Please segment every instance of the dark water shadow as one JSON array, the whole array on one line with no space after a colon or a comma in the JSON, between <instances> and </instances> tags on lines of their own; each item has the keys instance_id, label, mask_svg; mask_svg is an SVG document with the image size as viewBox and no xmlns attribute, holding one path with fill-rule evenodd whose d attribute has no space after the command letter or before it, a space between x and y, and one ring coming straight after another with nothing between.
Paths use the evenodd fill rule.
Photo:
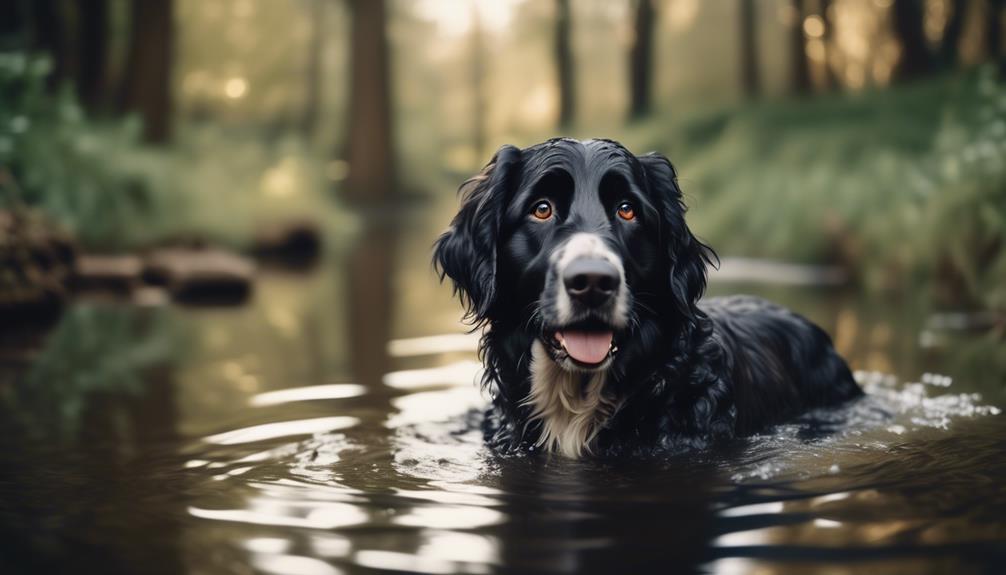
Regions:
<instances>
[{"instance_id":1,"label":"dark water shadow","mask_svg":"<svg viewBox=\"0 0 1006 575\"><path fill-rule=\"evenodd\" d=\"M166 329L157 313L139 313L121 308L86 306L71 308L54 331L48 334L30 365L3 366L0 405L0 478L0 571L5 573L90 571L110 573L181 572L180 524L170 495L185 489L185 478L164 476L165 460L174 459L168 446L177 439L178 412L174 395L171 344L165 340Z\"/></svg>"},{"instance_id":2,"label":"dark water shadow","mask_svg":"<svg viewBox=\"0 0 1006 575\"><path fill-rule=\"evenodd\" d=\"M509 519L497 532L501 542L501 563L514 571L542 572L610 573L661 572L673 567L675 572L692 572L708 557L707 549L714 535L714 505L718 472L713 466L687 458L658 462L580 462L523 457L502 459L498 463L498 488L506 494L501 510Z\"/></svg>"}]
</instances>

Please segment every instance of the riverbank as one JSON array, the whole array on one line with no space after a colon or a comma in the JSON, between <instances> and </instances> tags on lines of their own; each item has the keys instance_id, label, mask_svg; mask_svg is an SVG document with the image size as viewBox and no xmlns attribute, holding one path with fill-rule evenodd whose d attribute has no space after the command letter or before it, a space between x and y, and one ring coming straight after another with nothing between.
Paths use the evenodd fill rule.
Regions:
<instances>
[{"instance_id":1,"label":"riverbank","mask_svg":"<svg viewBox=\"0 0 1006 575\"><path fill-rule=\"evenodd\" d=\"M1006 310L1006 89L991 66L956 77L944 77L882 90L760 103L672 122L648 121L626 137L634 150L661 150L675 160L688 205L691 229L726 255L838 266L847 271L853 283L875 292L898 293L923 290L944 306Z\"/></svg>"}]
</instances>

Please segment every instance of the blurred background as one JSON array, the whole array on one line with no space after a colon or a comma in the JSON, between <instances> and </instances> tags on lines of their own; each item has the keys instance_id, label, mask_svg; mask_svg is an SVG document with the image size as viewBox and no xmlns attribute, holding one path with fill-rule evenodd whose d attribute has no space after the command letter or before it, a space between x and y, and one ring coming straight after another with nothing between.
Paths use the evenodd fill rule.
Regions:
<instances>
[{"instance_id":1,"label":"blurred background","mask_svg":"<svg viewBox=\"0 0 1006 575\"><path fill-rule=\"evenodd\" d=\"M694 564L716 557L778 563L769 573L806 573L793 557L828 570L845 558L848 573L873 560L910 574L963 561L1003 562L1002 425L980 419L1006 408L1006 65L1004 0L6 0L0 3L0 454L0 571L235 572L333 573L362 567L444 572L512 565L537 570L617 567L627 557ZM883 409L857 411L848 438L837 444L781 435L713 468L679 464L707 478L657 476L638 490L638 472L605 480L607 470L493 463L482 449L477 424L477 336L460 323L461 308L430 270L430 247L457 209L456 189L504 144L526 146L557 135L615 138L637 153L661 151L678 167L692 230L720 252L723 266L711 274L710 293L750 292L777 300L823 325ZM767 500L776 511L756 516L767 535L751 540L752 524L714 510ZM779 469L798 469L808 481L747 491L744 478L770 482ZM809 515L794 492L849 498ZM722 533L737 535L742 547L723 547ZM625 484L621 496L597 485Z\"/></svg>"},{"instance_id":2,"label":"blurred background","mask_svg":"<svg viewBox=\"0 0 1006 575\"><path fill-rule=\"evenodd\" d=\"M65 231L84 252L121 253L184 240L223 244L247 252L264 231L316 233L326 244L356 220L353 207L438 202L446 212L456 184L477 171L504 142L524 146L555 135L617 138L636 152L661 151L677 164L692 208L691 226L723 254L837 266L854 285L872 290L928 292L947 306L1006 310L1004 159L1006 155L1006 94L1001 87L1003 7L999 0L650 0L646 1L392 0L383 1L295 0L268 3L249 0L13 0L4 4L0 27L0 160L6 221L23 206ZM0 293L32 288L32 279L6 271ZM12 223L5 223L3 239L9 246Z\"/></svg>"}]
</instances>

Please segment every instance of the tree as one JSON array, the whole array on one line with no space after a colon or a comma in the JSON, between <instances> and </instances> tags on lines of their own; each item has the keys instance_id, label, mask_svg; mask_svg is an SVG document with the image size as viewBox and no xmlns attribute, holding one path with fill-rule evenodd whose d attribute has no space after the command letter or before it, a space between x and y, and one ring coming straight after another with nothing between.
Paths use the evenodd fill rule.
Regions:
<instances>
[{"instance_id":1,"label":"tree","mask_svg":"<svg viewBox=\"0 0 1006 575\"><path fill-rule=\"evenodd\" d=\"M0 49L6 49L9 44L19 45L23 39L25 33L26 7L25 3L8 1L0 4Z\"/></svg>"},{"instance_id":2,"label":"tree","mask_svg":"<svg viewBox=\"0 0 1006 575\"><path fill-rule=\"evenodd\" d=\"M572 49L571 44L571 10L569 0L556 0L555 53L558 77L559 99L559 126L564 129L569 127L573 124L575 117L575 84Z\"/></svg>"},{"instance_id":3,"label":"tree","mask_svg":"<svg viewBox=\"0 0 1006 575\"><path fill-rule=\"evenodd\" d=\"M944 29L939 48L939 63L941 67L948 68L952 67L957 63L958 55L958 47L964 26L965 16L965 11L968 4L963 0L953 0L949 3L950 9L950 13Z\"/></svg>"},{"instance_id":4,"label":"tree","mask_svg":"<svg viewBox=\"0 0 1006 575\"><path fill-rule=\"evenodd\" d=\"M76 78L77 95L85 108L91 111L101 110L107 104L108 76L107 40L109 36L109 13L107 0L79 0L77 13L78 17L79 66Z\"/></svg>"},{"instance_id":5,"label":"tree","mask_svg":"<svg viewBox=\"0 0 1006 575\"><path fill-rule=\"evenodd\" d=\"M1003 23L1003 9L1006 1L1002 0L988 0L987 28L985 35L987 47L987 53L990 60L999 62L1001 79L1006 78L1006 58L1003 58L1002 33Z\"/></svg>"},{"instance_id":6,"label":"tree","mask_svg":"<svg viewBox=\"0 0 1006 575\"><path fill-rule=\"evenodd\" d=\"M324 15L325 17L324 5L327 0L310 0L310 27L308 47L306 74L305 97L301 122L301 130L307 139L311 139L318 121L321 96L323 54L325 47Z\"/></svg>"},{"instance_id":7,"label":"tree","mask_svg":"<svg viewBox=\"0 0 1006 575\"><path fill-rule=\"evenodd\" d=\"M894 31L901 44L901 58L895 70L895 78L901 81L910 80L924 75L930 72L932 68L932 58L925 40L923 24L924 12L924 4L916 0L895 0L893 6Z\"/></svg>"},{"instance_id":8,"label":"tree","mask_svg":"<svg viewBox=\"0 0 1006 575\"><path fill-rule=\"evenodd\" d=\"M41 51L48 54L52 63L52 70L46 82L48 90L54 90L59 87L68 79L76 76L76 63L78 52L69 40L76 35L70 32L65 15L66 7L60 0L33 0L30 4L30 9L25 8L25 14L28 20L26 34L27 46L34 51ZM10 6L29 5L23 2L9 2Z\"/></svg>"},{"instance_id":9,"label":"tree","mask_svg":"<svg viewBox=\"0 0 1006 575\"><path fill-rule=\"evenodd\" d=\"M630 53L630 111L629 115L631 119L638 119L648 114L651 110L652 52L656 11L652 0L636 0L634 23L635 37Z\"/></svg>"},{"instance_id":10,"label":"tree","mask_svg":"<svg viewBox=\"0 0 1006 575\"><path fill-rule=\"evenodd\" d=\"M790 50L791 58L791 90L797 94L805 94L810 92L811 86L809 72L809 65L806 50L806 42L803 27L805 16L805 11L803 5L803 0L792 0L791 6L793 19L790 32L791 36L790 40L791 46Z\"/></svg>"},{"instance_id":11,"label":"tree","mask_svg":"<svg viewBox=\"0 0 1006 575\"><path fill-rule=\"evenodd\" d=\"M481 15L477 4L473 4L471 10L473 22L471 36L471 83L473 100L472 104L472 134L473 146L476 158L482 158L486 147L487 131L487 108L485 90L486 64L485 51L485 33L483 28Z\"/></svg>"},{"instance_id":12,"label":"tree","mask_svg":"<svg viewBox=\"0 0 1006 575\"><path fill-rule=\"evenodd\" d=\"M145 140L152 143L165 143L170 139L172 106L171 91L171 81L174 39L174 0L131 0L129 41L123 86L119 98L119 111L139 113L143 121Z\"/></svg>"},{"instance_id":13,"label":"tree","mask_svg":"<svg viewBox=\"0 0 1006 575\"><path fill-rule=\"evenodd\" d=\"M389 79L389 56L385 33L386 9L384 0L348 0L352 19L351 46L351 70L349 136L347 153L349 172L346 182L346 191L350 200L358 202L387 198L392 192L394 181L394 166L392 145L391 106Z\"/></svg>"},{"instance_id":14,"label":"tree","mask_svg":"<svg viewBox=\"0 0 1006 575\"><path fill-rule=\"evenodd\" d=\"M755 97L761 92L756 31L756 8L753 0L740 0L740 28L741 84L745 95L749 98Z\"/></svg>"},{"instance_id":15,"label":"tree","mask_svg":"<svg viewBox=\"0 0 1006 575\"><path fill-rule=\"evenodd\" d=\"M831 15L831 8L832 0L821 0L820 6L823 29L821 38L824 48L824 54L823 52L825 77L827 89L834 89L840 87L840 81L831 65L830 52L832 44L833 26Z\"/></svg>"}]
</instances>

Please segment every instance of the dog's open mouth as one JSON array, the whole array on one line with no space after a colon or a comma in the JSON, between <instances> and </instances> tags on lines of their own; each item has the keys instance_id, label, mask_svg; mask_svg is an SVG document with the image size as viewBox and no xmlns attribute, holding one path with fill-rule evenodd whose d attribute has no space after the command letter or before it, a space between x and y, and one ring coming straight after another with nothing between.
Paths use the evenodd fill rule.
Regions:
<instances>
[{"instance_id":1,"label":"dog's open mouth","mask_svg":"<svg viewBox=\"0 0 1006 575\"><path fill-rule=\"evenodd\" d=\"M547 332L552 340L548 342L552 349L555 360L568 359L579 367L590 369L599 367L617 352L613 330L609 326L593 324L567 326Z\"/></svg>"}]
</instances>

